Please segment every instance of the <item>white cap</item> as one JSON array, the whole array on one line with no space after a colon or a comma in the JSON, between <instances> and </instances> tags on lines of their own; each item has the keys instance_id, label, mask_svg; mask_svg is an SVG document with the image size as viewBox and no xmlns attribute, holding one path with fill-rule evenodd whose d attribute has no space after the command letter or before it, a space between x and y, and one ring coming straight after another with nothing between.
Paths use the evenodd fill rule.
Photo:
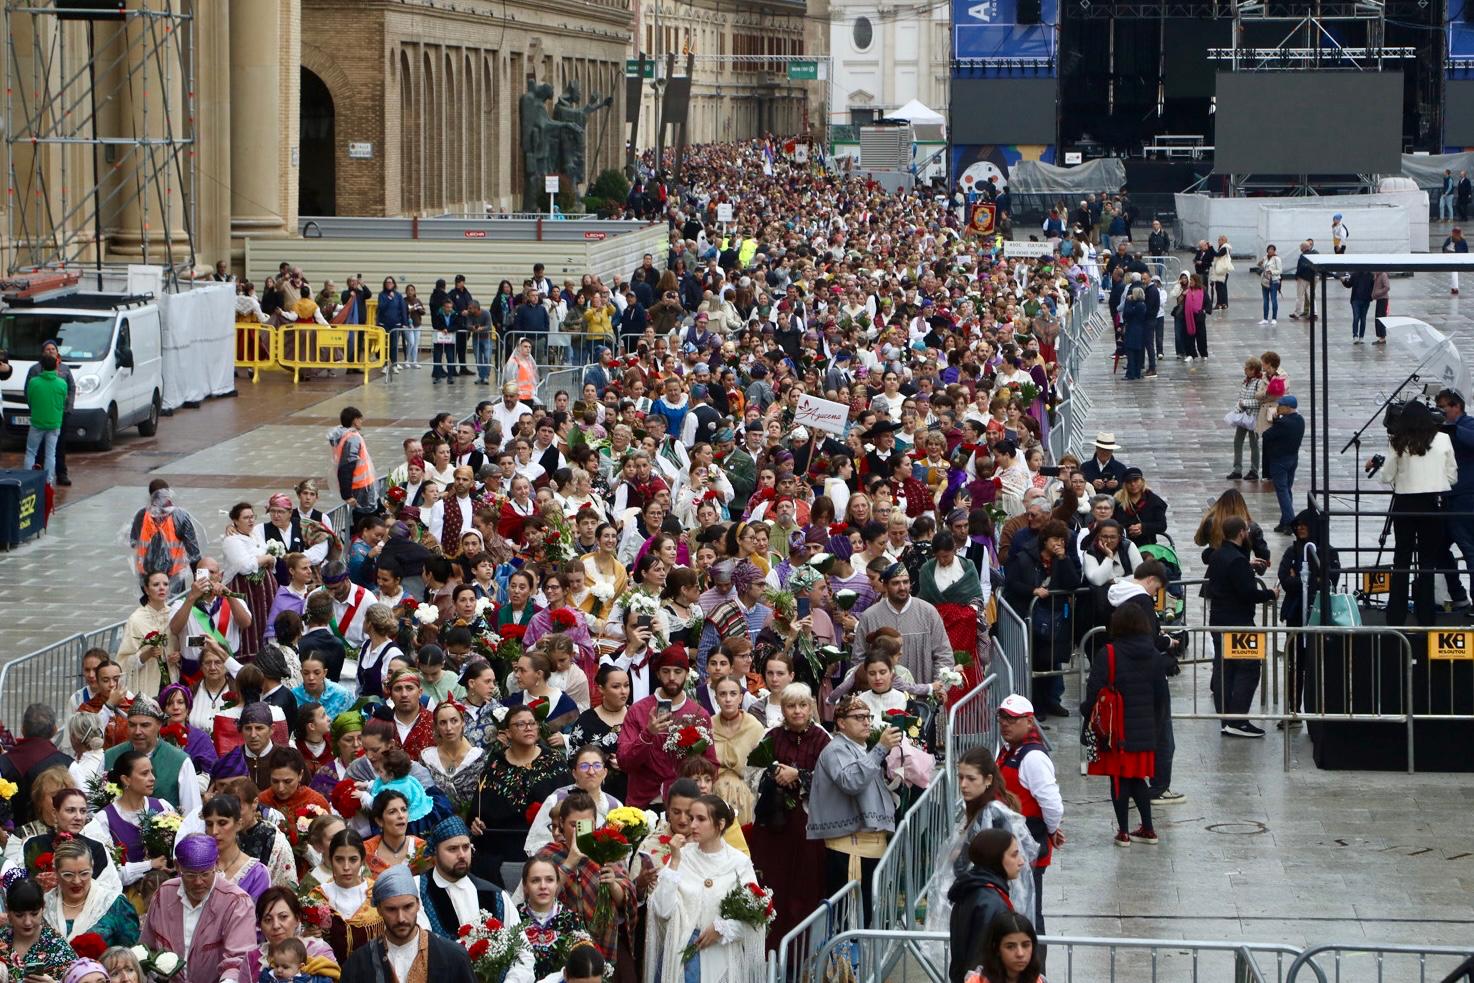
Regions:
<instances>
[{"instance_id":1,"label":"white cap","mask_svg":"<svg viewBox=\"0 0 1474 983\"><path fill-rule=\"evenodd\" d=\"M999 705L999 714L1016 717L1034 716L1035 712L1033 705L1027 698L1017 694L1012 694L1004 699Z\"/></svg>"}]
</instances>

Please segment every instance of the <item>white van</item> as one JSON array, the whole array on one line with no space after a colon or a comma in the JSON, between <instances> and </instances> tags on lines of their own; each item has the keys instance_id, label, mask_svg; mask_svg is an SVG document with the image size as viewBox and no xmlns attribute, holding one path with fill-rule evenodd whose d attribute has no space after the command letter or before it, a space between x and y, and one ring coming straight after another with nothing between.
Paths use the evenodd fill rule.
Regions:
<instances>
[{"instance_id":1,"label":"white van","mask_svg":"<svg viewBox=\"0 0 1474 983\"><path fill-rule=\"evenodd\" d=\"M151 294L86 293L78 291L34 303L18 301L0 311L0 350L7 351L14 373L0 387L5 433L24 436L30 422L24 384L31 366L39 360L44 342L57 339L62 361L70 368L76 387L74 404L65 423L68 444L90 443L102 450L110 450L118 430L136 425L141 436L155 435L162 407L162 338L159 311Z\"/></svg>"}]
</instances>

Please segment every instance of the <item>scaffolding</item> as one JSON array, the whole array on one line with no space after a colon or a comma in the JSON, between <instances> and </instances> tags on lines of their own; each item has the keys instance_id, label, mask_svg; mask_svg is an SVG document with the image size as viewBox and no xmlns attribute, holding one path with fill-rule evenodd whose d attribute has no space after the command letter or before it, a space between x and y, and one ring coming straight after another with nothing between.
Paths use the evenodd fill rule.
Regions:
<instances>
[{"instance_id":1,"label":"scaffolding","mask_svg":"<svg viewBox=\"0 0 1474 983\"><path fill-rule=\"evenodd\" d=\"M167 284L192 270L195 260L197 142L194 0L3 0L6 36L7 270L14 273L45 269L69 269L103 276L135 263L162 267Z\"/></svg>"}]
</instances>

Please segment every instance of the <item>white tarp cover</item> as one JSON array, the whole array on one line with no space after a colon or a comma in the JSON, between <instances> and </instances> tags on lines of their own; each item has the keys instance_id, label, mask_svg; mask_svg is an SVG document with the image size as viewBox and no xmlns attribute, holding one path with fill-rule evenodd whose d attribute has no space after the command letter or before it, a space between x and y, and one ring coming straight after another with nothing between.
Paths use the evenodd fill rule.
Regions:
<instances>
[{"instance_id":1,"label":"white tarp cover","mask_svg":"<svg viewBox=\"0 0 1474 983\"><path fill-rule=\"evenodd\" d=\"M1093 192L1118 192L1125 184L1126 179L1123 161L1116 158L1098 158L1075 166L1063 167L1032 160L1022 160L1010 166L1008 176L1008 190L1013 194L1039 194L1072 195Z\"/></svg>"},{"instance_id":2,"label":"white tarp cover","mask_svg":"<svg viewBox=\"0 0 1474 983\"><path fill-rule=\"evenodd\" d=\"M1415 180L1420 188L1436 191L1441 188L1444 169L1450 170L1455 180L1459 178L1460 170L1468 170L1474 174L1474 153L1463 152L1454 154L1434 155L1402 155L1402 175Z\"/></svg>"},{"instance_id":3,"label":"white tarp cover","mask_svg":"<svg viewBox=\"0 0 1474 983\"><path fill-rule=\"evenodd\" d=\"M167 409L175 409L187 403L197 403L209 397L227 394L235 390L234 284L212 284L176 293L164 293L159 298L163 350L162 383L163 406Z\"/></svg>"},{"instance_id":4,"label":"white tarp cover","mask_svg":"<svg viewBox=\"0 0 1474 983\"><path fill-rule=\"evenodd\" d=\"M913 99L905 105L894 111L885 114L884 118L892 120L902 120L914 123L937 124L945 124L946 120L944 116L931 109L918 100Z\"/></svg>"},{"instance_id":5,"label":"white tarp cover","mask_svg":"<svg viewBox=\"0 0 1474 983\"><path fill-rule=\"evenodd\" d=\"M1298 255L1298 244L1307 237L1316 239L1323 251L1329 251L1328 215L1322 207L1275 207L1262 203L1259 208L1257 232L1253 260L1262 257L1268 244L1275 244L1283 266L1292 267ZM1384 203L1340 208L1350 243L1356 253L1410 253L1408 210L1402 205ZM1247 243L1238 242L1234 244L1240 257Z\"/></svg>"}]
</instances>

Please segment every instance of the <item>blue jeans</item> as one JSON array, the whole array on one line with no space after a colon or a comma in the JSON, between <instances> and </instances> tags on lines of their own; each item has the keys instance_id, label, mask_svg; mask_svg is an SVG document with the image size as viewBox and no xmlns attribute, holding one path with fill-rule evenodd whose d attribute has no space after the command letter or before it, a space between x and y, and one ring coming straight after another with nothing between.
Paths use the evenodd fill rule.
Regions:
<instances>
[{"instance_id":1,"label":"blue jeans","mask_svg":"<svg viewBox=\"0 0 1474 983\"><path fill-rule=\"evenodd\" d=\"M1365 338L1367 318L1371 302L1367 301L1351 301L1353 338Z\"/></svg>"},{"instance_id":2,"label":"blue jeans","mask_svg":"<svg viewBox=\"0 0 1474 983\"><path fill-rule=\"evenodd\" d=\"M445 377L453 386L456 373L455 351L453 342L438 342L434 344L432 355L433 359L433 366L432 379L438 380Z\"/></svg>"},{"instance_id":3,"label":"blue jeans","mask_svg":"<svg viewBox=\"0 0 1474 983\"><path fill-rule=\"evenodd\" d=\"M481 336L474 337L474 355L478 377L480 381L485 382L489 380L493 356L493 340L489 334Z\"/></svg>"},{"instance_id":4,"label":"blue jeans","mask_svg":"<svg viewBox=\"0 0 1474 983\"><path fill-rule=\"evenodd\" d=\"M1295 518L1292 489L1298 461L1285 463L1267 463L1268 474L1273 484L1280 511L1279 525L1290 526Z\"/></svg>"},{"instance_id":5,"label":"blue jeans","mask_svg":"<svg viewBox=\"0 0 1474 983\"><path fill-rule=\"evenodd\" d=\"M56 449L60 430L41 430L33 426L27 432L23 467L28 470L34 468L39 455L42 461L46 483L55 484Z\"/></svg>"},{"instance_id":6,"label":"blue jeans","mask_svg":"<svg viewBox=\"0 0 1474 983\"><path fill-rule=\"evenodd\" d=\"M1455 195L1451 191L1446 193L1442 193L1439 198L1439 220L1452 220L1454 216L1454 205Z\"/></svg>"},{"instance_id":7,"label":"blue jeans","mask_svg":"<svg viewBox=\"0 0 1474 983\"><path fill-rule=\"evenodd\" d=\"M1267 320L1272 318L1277 320L1278 314L1278 281L1273 287L1261 285L1263 297L1263 318Z\"/></svg>"},{"instance_id":8,"label":"blue jeans","mask_svg":"<svg viewBox=\"0 0 1474 983\"><path fill-rule=\"evenodd\" d=\"M1447 557L1438 565L1453 570L1457 565L1453 560L1452 546L1457 546L1463 561L1463 566L1469 570L1474 579L1474 514L1461 515L1450 514L1444 519L1450 546ZM1443 506L1447 513L1474 513L1474 494L1446 494L1443 498ZM1454 590L1450 581L1450 594L1456 599L1462 594L1467 594L1460 582L1460 590ZM1451 581L1462 581L1461 575L1447 578Z\"/></svg>"}]
</instances>

